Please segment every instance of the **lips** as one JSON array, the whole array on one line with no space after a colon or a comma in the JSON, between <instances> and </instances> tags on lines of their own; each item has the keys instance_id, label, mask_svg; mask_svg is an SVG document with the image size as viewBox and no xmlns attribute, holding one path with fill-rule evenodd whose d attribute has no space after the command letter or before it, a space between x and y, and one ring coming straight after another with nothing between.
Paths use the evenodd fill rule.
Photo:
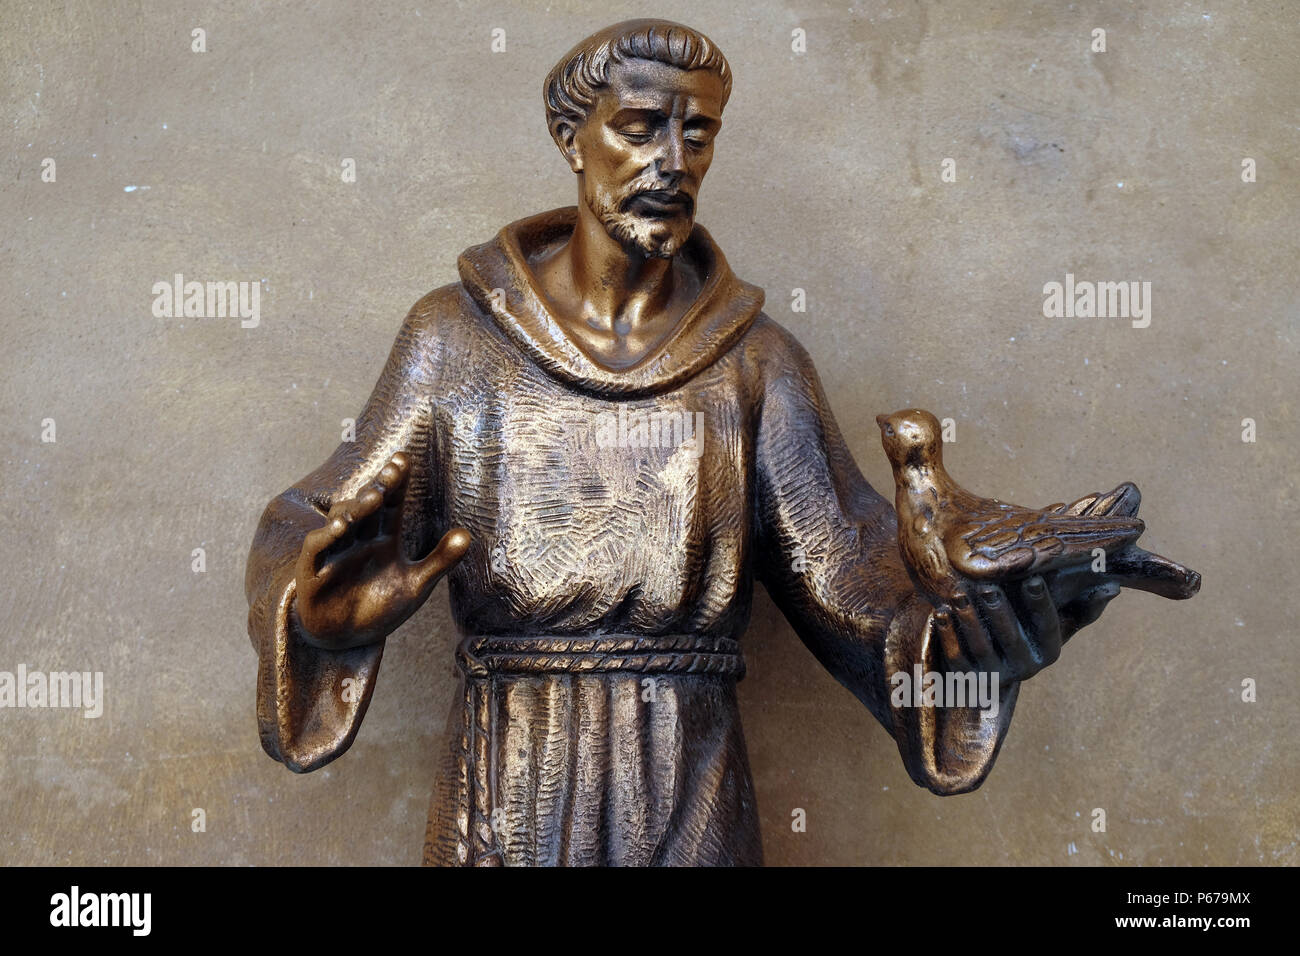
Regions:
<instances>
[{"instance_id":1,"label":"lips","mask_svg":"<svg viewBox=\"0 0 1300 956\"><path fill-rule=\"evenodd\" d=\"M626 206L654 215L669 215L684 212L689 212L692 207L692 200L687 194L679 191L652 190L635 194L626 202Z\"/></svg>"}]
</instances>

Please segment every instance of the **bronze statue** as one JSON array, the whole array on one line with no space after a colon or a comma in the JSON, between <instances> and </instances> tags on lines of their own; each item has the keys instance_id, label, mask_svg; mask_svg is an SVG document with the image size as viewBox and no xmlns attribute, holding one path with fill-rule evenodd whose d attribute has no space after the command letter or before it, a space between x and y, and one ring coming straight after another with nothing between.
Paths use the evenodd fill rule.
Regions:
<instances>
[{"instance_id":1,"label":"bronze statue","mask_svg":"<svg viewBox=\"0 0 1300 956\"><path fill-rule=\"evenodd\" d=\"M1130 485L1045 512L1014 530L1028 557L985 561L978 577L936 576L903 560L941 540L925 521L897 524L893 508L863 480L839 432L808 354L762 310L763 292L737 277L693 213L732 84L728 63L710 39L680 24L637 19L588 37L561 60L544 83L549 132L578 179L578 204L515 222L459 258L460 281L426 294L408 314L351 442L267 506L246 570L250 636L259 654L258 715L263 747L295 772L314 771L350 746L371 694L385 639L447 577L464 682L449 721L450 742L427 823L427 864L760 864L759 826L735 692L755 576L762 581L804 642L892 733L912 779L941 795L975 789L990 769L1013 712L1019 683L1054 661L1065 638L1095 619L1122 584L1156 577L1194 591L1194 575L1135 548L1137 491ZM992 705L894 706L895 677L917 671L990 676L998 689ZM1111 575L1066 540L1071 529L1034 526L1101 527L1095 546L1124 565ZM929 517L950 532L971 517L940 510ZM1070 561L1038 560L1056 546L1071 550Z\"/></svg>"}]
</instances>

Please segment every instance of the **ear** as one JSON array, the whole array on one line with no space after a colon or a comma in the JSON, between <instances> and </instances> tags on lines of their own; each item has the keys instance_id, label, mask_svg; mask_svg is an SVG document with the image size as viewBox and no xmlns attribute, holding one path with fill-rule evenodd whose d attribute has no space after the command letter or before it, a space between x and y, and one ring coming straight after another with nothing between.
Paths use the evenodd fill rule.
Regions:
<instances>
[{"instance_id":1,"label":"ear","mask_svg":"<svg viewBox=\"0 0 1300 956\"><path fill-rule=\"evenodd\" d=\"M576 140L578 128L571 119L558 115L551 123L550 131L553 139L574 173L580 173L583 168L581 152Z\"/></svg>"}]
</instances>

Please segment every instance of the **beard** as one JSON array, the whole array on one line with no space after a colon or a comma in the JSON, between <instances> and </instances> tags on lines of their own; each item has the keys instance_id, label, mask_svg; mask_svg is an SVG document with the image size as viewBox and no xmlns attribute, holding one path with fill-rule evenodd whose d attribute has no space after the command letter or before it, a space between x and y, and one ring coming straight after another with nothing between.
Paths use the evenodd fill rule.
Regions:
<instances>
[{"instance_id":1,"label":"beard","mask_svg":"<svg viewBox=\"0 0 1300 956\"><path fill-rule=\"evenodd\" d=\"M627 206L642 192L661 190L665 188L661 183L637 182L618 194L599 185L588 199L588 204L608 234L627 251L652 258L669 259L678 253L689 238L693 228L693 202L689 197L675 214L664 216L641 215Z\"/></svg>"}]
</instances>

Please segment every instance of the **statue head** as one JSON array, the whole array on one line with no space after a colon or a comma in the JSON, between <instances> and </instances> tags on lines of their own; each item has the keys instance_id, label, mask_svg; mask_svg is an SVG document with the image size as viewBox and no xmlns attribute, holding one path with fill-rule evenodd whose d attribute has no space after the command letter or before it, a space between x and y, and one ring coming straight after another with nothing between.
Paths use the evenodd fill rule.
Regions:
<instances>
[{"instance_id":1,"label":"statue head","mask_svg":"<svg viewBox=\"0 0 1300 956\"><path fill-rule=\"evenodd\" d=\"M712 160L713 144L731 88L731 73L725 57L707 37L685 26L664 20L641 19L626 21L597 32L577 45L549 72L544 89L549 131L579 180L579 201L629 253L668 259L682 247L692 231L699 188Z\"/></svg>"}]
</instances>

